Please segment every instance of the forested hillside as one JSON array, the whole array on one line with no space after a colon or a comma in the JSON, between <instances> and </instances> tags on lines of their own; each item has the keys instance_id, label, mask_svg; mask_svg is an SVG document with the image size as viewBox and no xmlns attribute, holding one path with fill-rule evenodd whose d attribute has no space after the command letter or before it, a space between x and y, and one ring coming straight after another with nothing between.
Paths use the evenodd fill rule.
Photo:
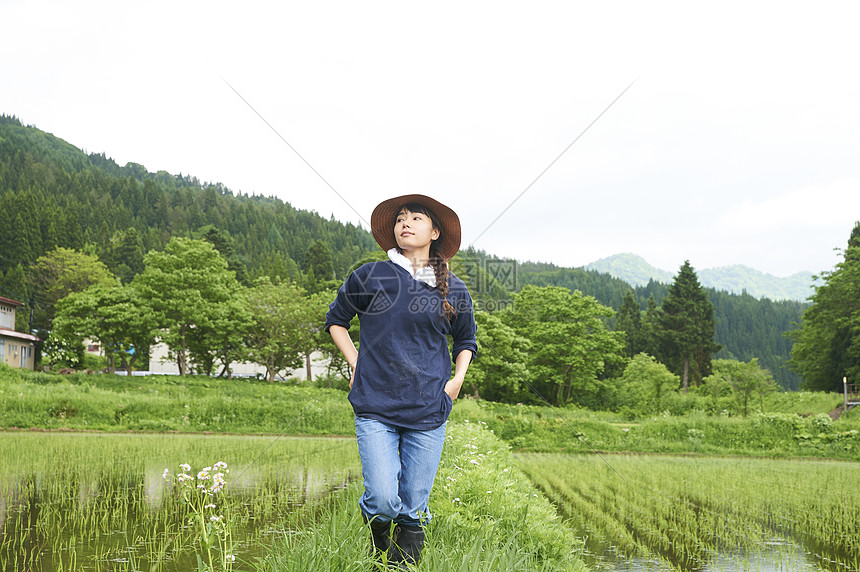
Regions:
<instances>
[{"instance_id":1,"label":"forested hillside","mask_svg":"<svg viewBox=\"0 0 860 572\"><path fill-rule=\"evenodd\" d=\"M114 273L125 280L135 273L145 251L162 250L172 235L204 234L214 228L231 256L246 269L249 277L267 275L297 278L300 270L310 267L306 257L315 241L322 240L329 248L333 265L331 278L342 275L367 251L377 248L370 234L358 227L326 219L313 212L298 210L278 199L234 194L220 184L201 183L195 177L148 172L142 165L131 164L121 167L102 154L88 155L60 139L32 127L24 127L14 118L0 117L0 211L6 219L0 227L0 271L8 272L20 264L27 265L57 246L92 250ZM16 298L27 298L25 292L6 292Z\"/></svg>"},{"instance_id":2,"label":"forested hillside","mask_svg":"<svg viewBox=\"0 0 860 572\"><path fill-rule=\"evenodd\" d=\"M58 247L78 249L98 257L124 284L142 271L145 252L162 250L174 235L207 239L227 260L241 282L248 285L258 276L285 277L302 285L343 278L351 267L378 249L370 233L359 227L324 218L315 213L298 210L278 199L234 193L218 183L202 183L192 176L149 172L139 163L120 166L103 154L87 154L58 138L6 116L0 118L0 212L4 218L0 228L0 294L39 307L53 303L26 278L27 271L39 257ZM797 389L800 379L783 366L792 345L782 334L799 320L805 303L771 301L707 290L716 310L716 341L725 348L716 356L748 360L755 355L784 388ZM454 271L466 278L481 308L492 311L510 301L510 295L528 284L539 286L556 285L582 292L617 310L631 286L624 281L599 272L557 267L551 264L508 261L479 251L465 250L453 262ZM653 282L632 289L643 311L652 295L658 305L668 293L666 284Z\"/></svg>"}]
</instances>

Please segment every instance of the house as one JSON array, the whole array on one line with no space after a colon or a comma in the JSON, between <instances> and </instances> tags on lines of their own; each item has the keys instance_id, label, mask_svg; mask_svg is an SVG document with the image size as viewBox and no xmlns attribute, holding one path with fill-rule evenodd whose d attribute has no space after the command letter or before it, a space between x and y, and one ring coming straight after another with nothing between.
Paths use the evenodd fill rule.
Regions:
<instances>
[{"instance_id":1,"label":"house","mask_svg":"<svg viewBox=\"0 0 860 572\"><path fill-rule=\"evenodd\" d=\"M163 343L158 343L150 348L149 372L146 373L177 375L179 371L175 360L171 357L167 346ZM264 377L266 373L265 367L258 364L247 362L232 362L231 367L232 375L236 377ZM323 355L315 351L311 356L311 377L315 378L326 374L325 360ZM295 378L303 381L307 379L306 367L304 366L296 370L288 370L275 377L279 380Z\"/></svg>"},{"instance_id":2,"label":"house","mask_svg":"<svg viewBox=\"0 0 860 572\"><path fill-rule=\"evenodd\" d=\"M30 369L34 369L34 343L41 340L35 336L15 331L16 309L25 305L9 298L0 297L0 361L12 367L18 367Z\"/></svg>"}]
</instances>

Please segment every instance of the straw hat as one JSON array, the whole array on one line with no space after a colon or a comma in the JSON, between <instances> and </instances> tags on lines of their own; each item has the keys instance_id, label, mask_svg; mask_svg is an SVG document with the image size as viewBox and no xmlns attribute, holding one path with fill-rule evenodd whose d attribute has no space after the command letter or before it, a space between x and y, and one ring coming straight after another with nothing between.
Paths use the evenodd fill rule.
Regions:
<instances>
[{"instance_id":1,"label":"straw hat","mask_svg":"<svg viewBox=\"0 0 860 572\"><path fill-rule=\"evenodd\" d=\"M419 194L409 194L387 199L376 206L371 215L372 234L381 248L386 251L397 245L393 229L395 216L404 205L411 203L421 204L433 212L438 220L441 227L441 236L437 241L440 254L447 260L453 257L460 248L461 232L459 217L452 209L430 197Z\"/></svg>"}]
</instances>

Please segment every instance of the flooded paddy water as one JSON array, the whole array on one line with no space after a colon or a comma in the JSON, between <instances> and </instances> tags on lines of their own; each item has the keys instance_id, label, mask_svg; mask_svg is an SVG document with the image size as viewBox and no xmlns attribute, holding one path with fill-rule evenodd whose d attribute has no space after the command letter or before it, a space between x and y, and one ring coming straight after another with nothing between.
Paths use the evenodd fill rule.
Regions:
<instances>
[{"instance_id":1,"label":"flooded paddy water","mask_svg":"<svg viewBox=\"0 0 860 572\"><path fill-rule=\"evenodd\" d=\"M194 477L200 469L225 466L225 490L206 496L205 522L220 517L231 525L231 557L237 558L237 569L249 569L246 564L265 554L275 537L284 533L283 521L311 501L324 499L360 474L355 439L182 435L130 435L43 433L0 433L0 570L93 570L197 570L201 530L193 522L195 514L182 499L180 484L176 480L186 463Z\"/></svg>"},{"instance_id":2,"label":"flooded paddy water","mask_svg":"<svg viewBox=\"0 0 860 572\"><path fill-rule=\"evenodd\" d=\"M820 570L831 571L860 570L860 506L856 494L860 463L832 461L628 455L561 455L517 454L517 463L547 495L570 526L586 539L585 561L592 569L630 572L673 570L704 572L747 570L763 572Z\"/></svg>"}]
</instances>

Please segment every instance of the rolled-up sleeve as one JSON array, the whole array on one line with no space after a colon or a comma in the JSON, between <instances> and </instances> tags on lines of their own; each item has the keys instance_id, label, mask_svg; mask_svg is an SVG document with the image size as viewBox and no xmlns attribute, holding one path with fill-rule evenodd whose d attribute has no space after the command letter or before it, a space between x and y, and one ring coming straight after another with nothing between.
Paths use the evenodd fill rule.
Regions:
<instances>
[{"instance_id":1,"label":"rolled-up sleeve","mask_svg":"<svg viewBox=\"0 0 860 572\"><path fill-rule=\"evenodd\" d=\"M468 292L464 289L462 298L459 298L455 307L456 314L452 324L451 332L453 340L452 355L452 359L455 360L459 353L464 350L471 350L473 360L477 355L477 343L476 339L477 331L472 300Z\"/></svg>"},{"instance_id":2,"label":"rolled-up sleeve","mask_svg":"<svg viewBox=\"0 0 860 572\"><path fill-rule=\"evenodd\" d=\"M329 306L329 310L326 315L325 327L325 331L328 332L331 325L337 325L348 329L353 318L358 312L362 310L365 296L360 287L360 281L354 271L339 289L335 299Z\"/></svg>"}]
</instances>

